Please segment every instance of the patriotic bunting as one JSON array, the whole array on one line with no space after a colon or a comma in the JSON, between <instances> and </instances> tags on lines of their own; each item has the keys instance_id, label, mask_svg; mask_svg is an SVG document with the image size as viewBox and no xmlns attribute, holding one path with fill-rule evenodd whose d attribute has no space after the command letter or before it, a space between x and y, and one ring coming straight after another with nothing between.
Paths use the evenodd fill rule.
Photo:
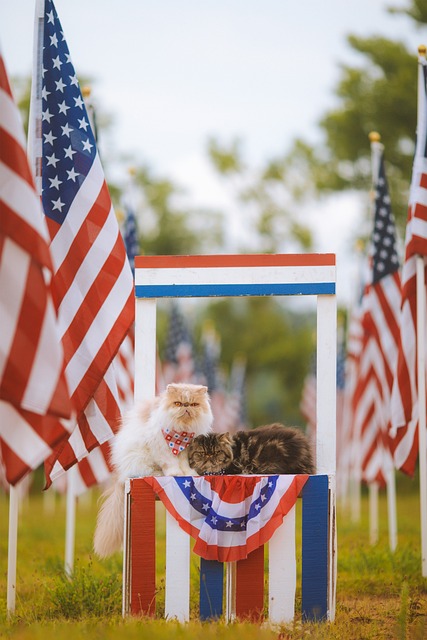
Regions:
<instances>
[{"instance_id":1,"label":"patriotic bunting","mask_svg":"<svg viewBox=\"0 0 427 640\"><path fill-rule=\"evenodd\" d=\"M307 475L281 476L222 476L200 477L148 477L143 479L158 495L168 511L177 521L180 527L195 539L194 552L206 559L226 562L244 559L251 552L267 542L282 522L284 517L294 505L308 478Z\"/></svg>"}]
</instances>

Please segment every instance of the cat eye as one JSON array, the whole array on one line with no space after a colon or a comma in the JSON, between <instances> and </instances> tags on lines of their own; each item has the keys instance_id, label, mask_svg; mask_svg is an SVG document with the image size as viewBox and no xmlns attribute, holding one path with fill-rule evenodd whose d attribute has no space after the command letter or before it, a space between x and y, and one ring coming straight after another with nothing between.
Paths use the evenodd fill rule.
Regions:
<instances>
[{"instance_id":1,"label":"cat eye","mask_svg":"<svg viewBox=\"0 0 427 640\"><path fill-rule=\"evenodd\" d=\"M185 407L190 406L194 407L199 406L199 403L195 402L191 403L183 403L175 400L174 405L178 407L184 406Z\"/></svg>"}]
</instances>

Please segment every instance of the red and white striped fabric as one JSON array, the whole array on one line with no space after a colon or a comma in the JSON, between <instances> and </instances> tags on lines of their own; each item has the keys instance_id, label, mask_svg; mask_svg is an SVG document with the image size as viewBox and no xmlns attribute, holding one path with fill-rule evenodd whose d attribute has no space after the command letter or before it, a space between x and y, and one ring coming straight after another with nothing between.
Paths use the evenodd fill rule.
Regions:
<instances>
[{"instance_id":1,"label":"red and white striped fabric","mask_svg":"<svg viewBox=\"0 0 427 640\"><path fill-rule=\"evenodd\" d=\"M122 413L132 408L134 403L134 353L135 345L134 326L129 331L122 343L118 352L114 360L115 373L116 377L121 409Z\"/></svg>"},{"instance_id":2,"label":"red and white striped fabric","mask_svg":"<svg viewBox=\"0 0 427 640\"><path fill-rule=\"evenodd\" d=\"M26 154L24 133L18 110L14 102L3 59L0 53L0 298L1 320L0 345L0 455L8 482L14 485L30 470L40 465L51 452L52 448L69 436L71 424L64 420L71 417L72 409L64 373L64 357L52 295L51 283L53 271L49 248L47 231Z\"/></svg>"},{"instance_id":3,"label":"red and white striped fabric","mask_svg":"<svg viewBox=\"0 0 427 640\"><path fill-rule=\"evenodd\" d=\"M426 155L427 133L426 57L420 57L419 62L418 117L417 140L410 193L405 242L405 259L402 271L402 298L400 318L400 338L398 352L397 370L392 393L392 414L391 431L394 460L396 467L411 475L414 473L418 452L418 425L419 415L417 381L417 339L416 316L417 299L416 286L416 259L418 255L424 256L424 269L426 278L427 250L427 159Z\"/></svg>"},{"instance_id":4,"label":"red and white striped fabric","mask_svg":"<svg viewBox=\"0 0 427 640\"><path fill-rule=\"evenodd\" d=\"M357 302L350 314L347 337L345 368L345 386L343 404L342 420L339 437L340 441L339 454L337 458L337 487L342 495L346 495L349 479L353 478L360 480L361 471L359 465L359 447L354 432L354 401L358 374L358 370L363 338L362 317L362 309L361 304ZM337 423L337 431L339 426Z\"/></svg>"},{"instance_id":5,"label":"red and white striped fabric","mask_svg":"<svg viewBox=\"0 0 427 640\"><path fill-rule=\"evenodd\" d=\"M303 386L300 404L300 410L307 423L307 431L311 434L311 438L315 439L316 421L316 396L317 398L316 376L313 370L310 370L305 378Z\"/></svg>"},{"instance_id":6,"label":"red and white striped fabric","mask_svg":"<svg viewBox=\"0 0 427 640\"><path fill-rule=\"evenodd\" d=\"M393 468L393 463L389 439L389 426L391 418L391 394L397 357L397 347L399 336L400 285L399 264L397 253L395 224L391 209L385 172L382 144L375 142L378 147L372 147L376 158L377 170L374 176L374 186L376 194L374 224L372 236L372 269L371 280L365 291L362 302L362 322L363 334L361 350L357 373L357 384L355 390L354 428L360 455L359 461L363 480L369 483L376 482L384 486Z\"/></svg>"},{"instance_id":7,"label":"red and white striped fabric","mask_svg":"<svg viewBox=\"0 0 427 640\"><path fill-rule=\"evenodd\" d=\"M38 40L36 44L31 107L32 151L36 177L51 238L50 248L54 264L53 285L57 304L66 363L66 374L71 396L77 412L77 425L66 444L60 446L46 464L48 482L80 460L90 451L111 438L117 429L121 413L113 360L134 319L133 280L124 245L115 216L89 119L56 10L51 0L39 0L36 15Z\"/></svg>"},{"instance_id":8,"label":"red and white striped fabric","mask_svg":"<svg viewBox=\"0 0 427 640\"><path fill-rule=\"evenodd\" d=\"M93 450L84 458L78 463L77 468L78 471L74 480L74 491L75 495L81 495L89 488L105 483L110 479L113 469L110 460L110 442L105 442Z\"/></svg>"}]
</instances>

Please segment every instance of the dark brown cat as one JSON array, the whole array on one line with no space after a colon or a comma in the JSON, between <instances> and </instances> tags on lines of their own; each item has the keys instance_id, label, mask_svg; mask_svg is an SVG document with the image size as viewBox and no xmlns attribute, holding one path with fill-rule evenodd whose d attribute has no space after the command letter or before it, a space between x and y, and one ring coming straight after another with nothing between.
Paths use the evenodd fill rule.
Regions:
<instances>
[{"instance_id":1,"label":"dark brown cat","mask_svg":"<svg viewBox=\"0 0 427 640\"><path fill-rule=\"evenodd\" d=\"M225 433L221 434L213 433L195 437L187 450L189 464L199 475L228 474L315 474L315 467L309 441L302 431L297 428L284 426L280 422L246 431L239 431L234 434Z\"/></svg>"}]
</instances>

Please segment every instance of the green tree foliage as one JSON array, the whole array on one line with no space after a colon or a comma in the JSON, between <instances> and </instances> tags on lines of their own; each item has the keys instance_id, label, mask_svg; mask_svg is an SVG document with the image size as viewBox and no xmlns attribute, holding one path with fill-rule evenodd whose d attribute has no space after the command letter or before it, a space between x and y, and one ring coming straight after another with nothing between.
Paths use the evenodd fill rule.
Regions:
<instances>
[{"instance_id":1,"label":"green tree foliage","mask_svg":"<svg viewBox=\"0 0 427 640\"><path fill-rule=\"evenodd\" d=\"M411 0L409 6L405 7L391 7L388 9L390 13L399 13L407 15L420 25L424 25L427 24L427 5L424 0Z\"/></svg>"},{"instance_id":2,"label":"green tree foliage","mask_svg":"<svg viewBox=\"0 0 427 640\"><path fill-rule=\"evenodd\" d=\"M312 249L312 238L309 228L298 222L295 207L295 199L304 192L307 183L298 172L298 168L294 166L288 169L282 159L270 161L267 166L256 169L247 165L242 158L241 142L234 140L228 144L220 144L218 140L212 138L208 144L208 155L217 172L228 180L239 207L247 212L246 221L259 245L258 250L265 253L273 253L298 249L307 250ZM238 251L245 251L245 246L239 246Z\"/></svg>"},{"instance_id":3,"label":"green tree foliage","mask_svg":"<svg viewBox=\"0 0 427 640\"><path fill-rule=\"evenodd\" d=\"M361 61L357 66L341 65L341 76L335 89L336 107L323 115L319 123L325 141L315 147L299 139L284 159L284 163L291 166L296 162L301 166L305 165L305 175L319 193L358 189L367 192L371 184L371 155L369 137L370 131L378 131L384 144L388 179L395 216L402 232L406 221L407 205L416 133L417 103L417 49L409 50L403 43L391 41L379 35L363 38L350 34L347 39L349 45ZM420 28L420 44L427 38L427 6L424 0L408 0L406 7L389 9L390 13L406 15L414 20Z\"/></svg>"},{"instance_id":4,"label":"green tree foliage","mask_svg":"<svg viewBox=\"0 0 427 640\"><path fill-rule=\"evenodd\" d=\"M155 176L152 170L147 167L137 167L135 174L135 183L140 187L143 194L144 203L139 214L139 240L142 253L148 255L178 255L215 252L221 246L223 238L222 219L220 214L216 211L186 207L180 204L179 198L182 194L173 182L165 178Z\"/></svg>"},{"instance_id":5,"label":"green tree foliage","mask_svg":"<svg viewBox=\"0 0 427 640\"><path fill-rule=\"evenodd\" d=\"M246 166L237 143L222 147L215 141L211 141L208 150L209 157L219 172L227 178L239 176L244 178L235 190L242 203L249 203L257 209L255 231L259 234L264 250L287 250L284 239L292 239L303 249L311 249L311 236L309 230L296 224L298 205L302 199L347 190L360 190L368 194L371 187L371 154L369 136L370 131L378 131L384 144L388 179L395 216L402 232L405 224L416 132L417 88L417 49L409 50L405 44L389 40L379 35L364 37L349 35L346 41L359 62L353 66L346 64L341 65L341 75L334 91L336 106L321 117L318 123L323 140L315 146L305 140L297 139L277 157L269 160L262 169L255 170ZM421 44L427 40L427 3L423 0L406 0L404 6L389 9L390 13L411 18L419 28Z\"/></svg>"},{"instance_id":6,"label":"green tree foliage","mask_svg":"<svg viewBox=\"0 0 427 640\"><path fill-rule=\"evenodd\" d=\"M246 383L249 417L252 426L275 421L285 422L289 424L301 424L302 420L299 409L303 381L308 372L309 363L315 346L314 335L315 320L313 314L295 314L286 306L273 297L220 299L202 309L197 322L196 333L200 332L206 317L213 322L221 338L222 363L228 373L237 354L244 354L246 361Z\"/></svg>"},{"instance_id":7,"label":"green tree foliage","mask_svg":"<svg viewBox=\"0 0 427 640\"><path fill-rule=\"evenodd\" d=\"M391 194L397 218L403 223L406 218L406 208L413 155L416 126L416 107L417 75L416 52L409 53L402 43L396 43L380 37L361 38L349 35L348 42L353 50L358 52L364 62L358 67L343 66L340 80L335 92L338 99L338 107L324 116L319 124L326 136L324 159L329 169L328 175L323 174L319 181L315 171L314 176L318 188L322 190L355 189L368 189L371 181L370 148L369 135L370 131L378 131L385 148Z\"/></svg>"}]
</instances>

